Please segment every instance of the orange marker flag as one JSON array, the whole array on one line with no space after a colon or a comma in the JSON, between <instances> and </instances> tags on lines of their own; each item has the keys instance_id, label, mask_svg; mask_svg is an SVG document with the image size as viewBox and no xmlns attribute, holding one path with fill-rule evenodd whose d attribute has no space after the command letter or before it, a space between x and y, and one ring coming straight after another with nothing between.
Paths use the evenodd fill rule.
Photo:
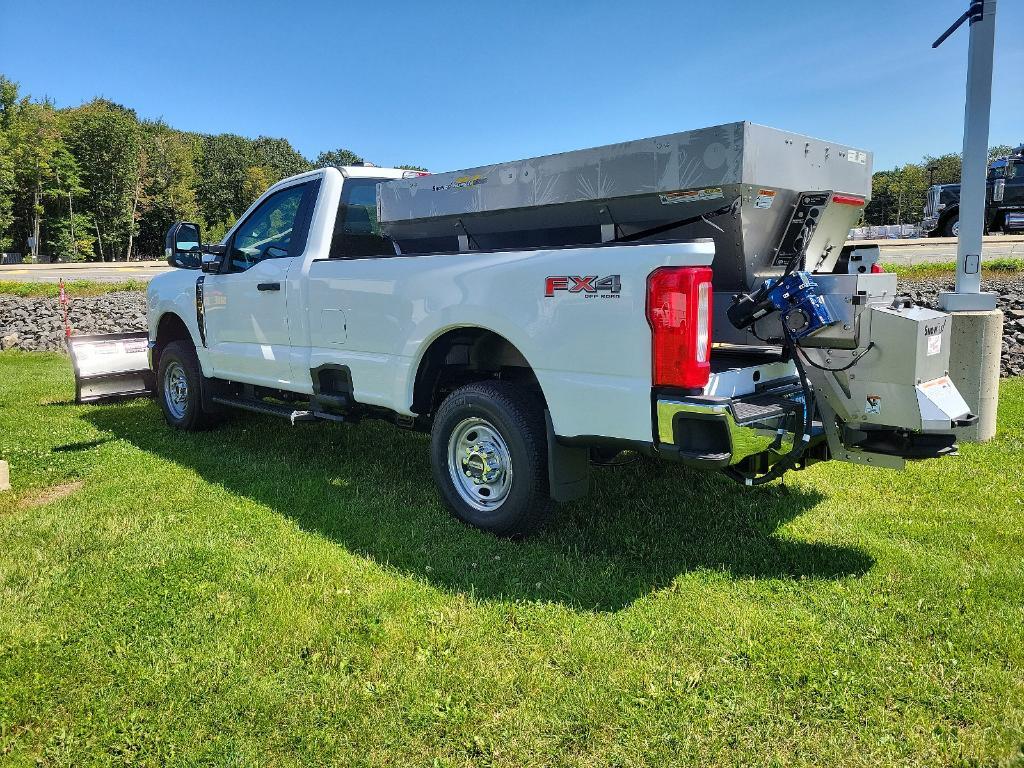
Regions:
<instances>
[{"instance_id":1,"label":"orange marker flag","mask_svg":"<svg viewBox=\"0 0 1024 768\"><path fill-rule=\"evenodd\" d=\"M59 281L59 303L62 307L65 329L65 337L69 339L72 333L68 317L68 298L62 277Z\"/></svg>"}]
</instances>

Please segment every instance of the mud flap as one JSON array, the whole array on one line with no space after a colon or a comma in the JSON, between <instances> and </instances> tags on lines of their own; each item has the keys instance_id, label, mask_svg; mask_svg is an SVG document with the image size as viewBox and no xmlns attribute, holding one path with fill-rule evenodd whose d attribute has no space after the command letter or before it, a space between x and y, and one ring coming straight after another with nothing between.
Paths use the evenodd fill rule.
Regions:
<instances>
[{"instance_id":1,"label":"mud flap","mask_svg":"<svg viewBox=\"0 0 1024 768\"><path fill-rule=\"evenodd\" d=\"M552 499L558 502L568 502L585 496L589 490L589 451L585 448L564 446L557 441L549 412L545 410L548 456L549 490Z\"/></svg>"},{"instance_id":2,"label":"mud flap","mask_svg":"<svg viewBox=\"0 0 1024 768\"><path fill-rule=\"evenodd\" d=\"M79 404L111 399L151 396L155 389L155 377L149 365L148 354L148 331L72 336L67 341L74 371L76 388L75 401Z\"/></svg>"}]
</instances>

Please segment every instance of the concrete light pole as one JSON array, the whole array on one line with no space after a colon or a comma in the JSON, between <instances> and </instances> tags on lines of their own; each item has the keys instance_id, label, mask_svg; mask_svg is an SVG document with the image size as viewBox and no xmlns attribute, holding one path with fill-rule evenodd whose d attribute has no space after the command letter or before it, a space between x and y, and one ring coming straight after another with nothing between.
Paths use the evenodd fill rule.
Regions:
<instances>
[{"instance_id":1,"label":"concrete light pole","mask_svg":"<svg viewBox=\"0 0 1024 768\"><path fill-rule=\"evenodd\" d=\"M996 306L996 294L981 291L982 238L984 227L996 8L998 0L971 0L969 8L931 47L937 47L967 20L970 32L965 106L958 244L955 291L940 293L939 306L952 314L950 376L980 421L965 430L967 439L988 440L995 435L1003 316Z\"/></svg>"}]
</instances>

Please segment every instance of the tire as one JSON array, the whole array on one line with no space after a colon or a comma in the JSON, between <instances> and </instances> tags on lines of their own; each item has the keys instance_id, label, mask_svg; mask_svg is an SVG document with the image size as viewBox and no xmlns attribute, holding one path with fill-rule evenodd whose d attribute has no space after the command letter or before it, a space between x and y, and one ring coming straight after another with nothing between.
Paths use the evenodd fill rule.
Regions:
<instances>
[{"instance_id":1,"label":"tire","mask_svg":"<svg viewBox=\"0 0 1024 768\"><path fill-rule=\"evenodd\" d=\"M197 431L210 427L214 422L214 417L203 409L201 391L203 377L194 347L187 341L173 341L165 347L159 359L157 375L157 396L166 421L172 427L186 431Z\"/></svg>"},{"instance_id":2,"label":"tire","mask_svg":"<svg viewBox=\"0 0 1024 768\"><path fill-rule=\"evenodd\" d=\"M957 237L959 233L959 215L955 214L944 221L942 227L942 232L945 237Z\"/></svg>"},{"instance_id":3,"label":"tire","mask_svg":"<svg viewBox=\"0 0 1024 768\"><path fill-rule=\"evenodd\" d=\"M466 385L451 393L436 412L431 434L431 459L433 476L445 504L457 518L470 525L503 537L522 537L540 528L552 514L554 503L549 494L546 433L543 405L539 398L523 388L504 382L489 381Z\"/></svg>"}]
</instances>

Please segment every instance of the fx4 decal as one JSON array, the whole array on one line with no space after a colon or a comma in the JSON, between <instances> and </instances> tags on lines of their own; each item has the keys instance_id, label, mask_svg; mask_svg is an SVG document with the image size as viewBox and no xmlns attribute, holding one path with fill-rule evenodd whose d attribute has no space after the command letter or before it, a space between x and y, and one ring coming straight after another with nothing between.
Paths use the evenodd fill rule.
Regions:
<instances>
[{"instance_id":1,"label":"fx4 decal","mask_svg":"<svg viewBox=\"0 0 1024 768\"><path fill-rule=\"evenodd\" d=\"M617 297L621 290L621 277L617 274L600 277L596 275L584 276L548 276L545 280L545 297L553 297L557 291L566 291L570 293L582 293L589 297L600 294L607 297Z\"/></svg>"}]
</instances>

